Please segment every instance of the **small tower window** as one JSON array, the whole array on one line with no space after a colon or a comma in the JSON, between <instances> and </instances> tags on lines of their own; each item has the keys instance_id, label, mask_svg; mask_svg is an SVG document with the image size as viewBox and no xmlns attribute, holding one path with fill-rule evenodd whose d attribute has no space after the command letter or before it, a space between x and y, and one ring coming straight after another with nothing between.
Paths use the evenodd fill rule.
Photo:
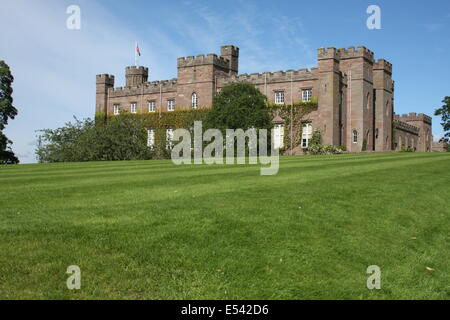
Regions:
<instances>
[{"instance_id":1,"label":"small tower window","mask_svg":"<svg viewBox=\"0 0 450 320\"><path fill-rule=\"evenodd\" d=\"M276 91L275 94L275 104L281 105L285 103L284 91Z\"/></svg>"},{"instance_id":2,"label":"small tower window","mask_svg":"<svg viewBox=\"0 0 450 320\"><path fill-rule=\"evenodd\" d=\"M358 141L358 134L357 130L353 130L353 143L357 143Z\"/></svg>"},{"instance_id":3,"label":"small tower window","mask_svg":"<svg viewBox=\"0 0 450 320\"><path fill-rule=\"evenodd\" d=\"M191 100L192 104L191 104L193 109L197 109L198 105L198 97L196 93L195 92L193 93L192 94Z\"/></svg>"}]
</instances>

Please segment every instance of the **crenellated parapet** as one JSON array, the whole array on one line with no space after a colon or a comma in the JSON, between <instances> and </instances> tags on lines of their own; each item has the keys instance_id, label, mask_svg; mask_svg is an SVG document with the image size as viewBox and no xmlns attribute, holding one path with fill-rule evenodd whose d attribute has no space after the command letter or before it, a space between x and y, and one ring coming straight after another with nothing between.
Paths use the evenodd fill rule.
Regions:
<instances>
[{"instance_id":1,"label":"crenellated parapet","mask_svg":"<svg viewBox=\"0 0 450 320\"><path fill-rule=\"evenodd\" d=\"M315 73L315 69L308 69L304 68L302 69L292 70L288 70L272 72L257 73L245 74L236 75L219 79L223 84L233 82L247 82L255 84L274 83L295 81L316 80L317 78Z\"/></svg>"},{"instance_id":2,"label":"crenellated parapet","mask_svg":"<svg viewBox=\"0 0 450 320\"><path fill-rule=\"evenodd\" d=\"M337 53L340 59L348 59L361 58L361 57L372 62L374 61L374 53L370 50L363 46L359 46L355 48L356 47L350 46L352 47L345 48L341 48L337 49Z\"/></svg>"},{"instance_id":3,"label":"crenellated parapet","mask_svg":"<svg viewBox=\"0 0 450 320\"><path fill-rule=\"evenodd\" d=\"M105 74L98 74L100 75L96 75L96 84L104 84L108 86L114 86L114 79L115 79L113 75Z\"/></svg>"},{"instance_id":4,"label":"crenellated parapet","mask_svg":"<svg viewBox=\"0 0 450 320\"><path fill-rule=\"evenodd\" d=\"M378 59L373 65L373 69L376 70L383 70L390 74L392 74L392 64L386 60L384 59Z\"/></svg>"},{"instance_id":5,"label":"crenellated parapet","mask_svg":"<svg viewBox=\"0 0 450 320\"><path fill-rule=\"evenodd\" d=\"M430 125L432 124L432 118L429 116L425 114L421 113L418 114L414 112L408 113L410 114L395 115L395 119L401 121L407 122L414 121L422 121Z\"/></svg>"},{"instance_id":6,"label":"crenellated parapet","mask_svg":"<svg viewBox=\"0 0 450 320\"><path fill-rule=\"evenodd\" d=\"M420 130L419 128L413 125L412 125L400 120L396 117L393 121L394 127L395 129L400 130L411 133L411 134L418 135Z\"/></svg>"},{"instance_id":7,"label":"crenellated parapet","mask_svg":"<svg viewBox=\"0 0 450 320\"><path fill-rule=\"evenodd\" d=\"M117 97L130 96L144 94L156 93L163 92L163 93L168 92L176 92L177 88L177 80L178 79L174 78L170 80L166 80L147 82L137 86L125 87L117 87L112 89L109 93L110 97Z\"/></svg>"},{"instance_id":8,"label":"crenellated parapet","mask_svg":"<svg viewBox=\"0 0 450 320\"><path fill-rule=\"evenodd\" d=\"M202 54L195 56L197 57L191 56L178 58L177 62L178 68L198 66L205 65L212 65L217 66L224 69L228 69L230 61L222 56L218 56L215 54L211 53L206 55Z\"/></svg>"},{"instance_id":9,"label":"crenellated parapet","mask_svg":"<svg viewBox=\"0 0 450 320\"><path fill-rule=\"evenodd\" d=\"M338 51L339 50L334 47L330 47L326 48L319 48L318 51L318 60L331 59L339 60L339 56Z\"/></svg>"}]
</instances>

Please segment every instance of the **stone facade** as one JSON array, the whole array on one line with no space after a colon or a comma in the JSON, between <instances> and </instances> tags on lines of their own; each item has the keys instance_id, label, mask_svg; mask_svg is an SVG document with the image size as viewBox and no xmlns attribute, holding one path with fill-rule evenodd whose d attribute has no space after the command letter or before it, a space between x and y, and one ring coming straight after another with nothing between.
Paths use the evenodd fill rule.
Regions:
<instances>
[{"instance_id":1,"label":"stone facade","mask_svg":"<svg viewBox=\"0 0 450 320\"><path fill-rule=\"evenodd\" d=\"M126 67L126 87L114 87L114 76L106 74L97 75L96 106L96 113L106 116L116 114L120 109L138 113L155 112L160 113L195 108L211 108L214 94L220 91L223 86L229 83L242 81L254 84L273 103L288 104L317 98L318 108L305 116L303 120L312 124L313 129L321 131L324 144L343 145L351 152L359 152L363 150L380 152L393 150L400 150L402 146L409 146L417 151L426 152L431 151L431 118L423 114L413 114L398 116L394 115L394 82L392 78L392 65L384 59L375 60L373 52L364 47L352 47L339 49L332 47L318 49L318 62L316 68L247 74L239 74L239 48L233 45L221 46L221 55L212 54L183 57L177 60L178 77L170 80L148 82L148 67Z\"/></svg>"}]
</instances>

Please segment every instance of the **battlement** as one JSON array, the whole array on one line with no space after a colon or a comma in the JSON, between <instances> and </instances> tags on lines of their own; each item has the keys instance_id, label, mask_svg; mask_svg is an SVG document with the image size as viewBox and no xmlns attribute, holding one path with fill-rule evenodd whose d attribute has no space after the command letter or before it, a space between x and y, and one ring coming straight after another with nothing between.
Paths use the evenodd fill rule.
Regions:
<instances>
[{"instance_id":1,"label":"battlement","mask_svg":"<svg viewBox=\"0 0 450 320\"><path fill-rule=\"evenodd\" d=\"M373 68L375 70L384 70L388 72L388 73L392 73L392 65L391 63L384 59L379 59L374 63Z\"/></svg>"},{"instance_id":2,"label":"battlement","mask_svg":"<svg viewBox=\"0 0 450 320\"><path fill-rule=\"evenodd\" d=\"M330 47L326 48L319 48L318 51L318 60L329 59L334 59L338 60L339 59L338 50L334 47Z\"/></svg>"},{"instance_id":3,"label":"battlement","mask_svg":"<svg viewBox=\"0 0 450 320\"><path fill-rule=\"evenodd\" d=\"M308 80L314 80L315 76L312 69L302 68L304 69L290 70L278 71L272 72L256 73L235 75L221 79L223 83L234 82L248 82L256 84L261 84L265 82L269 83L278 82L288 82L292 79L293 81Z\"/></svg>"},{"instance_id":4,"label":"battlement","mask_svg":"<svg viewBox=\"0 0 450 320\"><path fill-rule=\"evenodd\" d=\"M402 121L396 118L393 122L395 128L399 130L405 131L411 133L415 135L418 135L420 130L419 128L415 126Z\"/></svg>"},{"instance_id":5,"label":"battlement","mask_svg":"<svg viewBox=\"0 0 450 320\"><path fill-rule=\"evenodd\" d=\"M429 116L425 114L421 113L418 114L414 112L410 112L409 114L395 115L394 119L401 121L407 122L412 121L422 121L426 123L431 125L432 123L432 118Z\"/></svg>"},{"instance_id":6,"label":"battlement","mask_svg":"<svg viewBox=\"0 0 450 320\"><path fill-rule=\"evenodd\" d=\"M130 66L126 67L126 74L135 75L147 74L148 76L148 70L150 70L146 67L140 66Z\"/></svg>"},{"instance_id":7,"label":"battlement","mask_svg":"<svg viewBox=\"0 0 450 320\"><path fill-rule=\"evenodd\" d=\"M340 48L337 50L339 55L340 59L350 59L362 57L368 60L373 62L374 60L374 53L370 50L363 46L359 46L356 48L352 46L351 46L347 48Z\"/></svg>"},{"instance_id":8,"label":"battlement","mask_svg":"<svg viewBox=\"0 0 450 320\"><path fill-rule=\"evenodd\" d=\"M175 92L177 87L177 78L172 78L174 79L148 82L135 86L125 87L118 87L111 89L110 94L111 97L119 97L133 95L139 95L143 93L145 94L150 93L159 93L160 91L165 92Z\"/></svg>"},{"instance_id":9,"label":"battlement","mask_svg":"<svg viewBox=\"0 0 450 320\"><path fill-rule=\"evenodd\" d=\"M100 75L96 75L96 83L99 84L114 85L114 77L113 75L105 74L98 74Z\"/></svg>"},{"instance_id":10,"label":"battlement","mask_svg":"<svg viewBox=\"0 0 450 320\"><path fill-rule=\"evenodd\" d=\"M206 55L202 54L197 55L196 57L192 56L182 57L178 58L177 61L178 68L205 65L214 65L226 69L228 69L230 61L222 56L217 56L214 52Z\"/></svg>"}]
</instances>

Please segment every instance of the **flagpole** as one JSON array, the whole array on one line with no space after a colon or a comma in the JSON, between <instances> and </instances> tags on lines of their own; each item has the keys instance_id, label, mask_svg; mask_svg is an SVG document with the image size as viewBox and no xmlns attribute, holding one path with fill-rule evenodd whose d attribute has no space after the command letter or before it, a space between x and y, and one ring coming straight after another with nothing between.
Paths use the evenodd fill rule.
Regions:
<instances>
[{"instance_id":1,"label":"flagpole","mask_svg":"<svg viewBox=\"0 0 450 320\"><path fill-rule=\"evenodd\" d=\"M135 65L137 68L137 42L136 40L135 45L134 51L135 57Z\"/></svg>"}]
</instances>

